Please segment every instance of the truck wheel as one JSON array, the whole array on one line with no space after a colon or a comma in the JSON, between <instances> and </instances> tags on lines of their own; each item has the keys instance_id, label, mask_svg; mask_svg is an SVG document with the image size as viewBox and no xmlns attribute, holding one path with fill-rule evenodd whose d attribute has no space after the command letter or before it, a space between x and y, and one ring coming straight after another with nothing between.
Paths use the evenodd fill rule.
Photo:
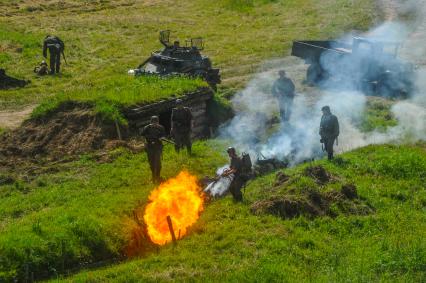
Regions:
<instances>
[{"instance_id":1,"label":"truck wheel","mask_svg":"<svg viewBox=\"0 0 426 283\"><path fill-rule=\"evenodd\" d=\"M321 80L323 71L320 65L318 64L311 64L307 70L307 72L306 79L308 83L313 85L317 84Z\"/></svg>"}]
</instances>

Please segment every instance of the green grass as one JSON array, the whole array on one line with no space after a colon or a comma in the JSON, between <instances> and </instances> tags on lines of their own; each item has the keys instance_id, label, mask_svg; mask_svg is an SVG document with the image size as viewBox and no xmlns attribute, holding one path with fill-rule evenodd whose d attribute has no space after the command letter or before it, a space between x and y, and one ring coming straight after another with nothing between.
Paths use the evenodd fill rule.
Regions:
<instances>
[{"instance_id":1,"label":"green grass","mask_svg":"<svg viewBox=\"0 0 426 283\"><path fill-rule=\"evenodd\" d=\"M125 121L121 114L122 109L129 106L145 104L174 96L179 96L198 89L202 87L207 87L206 83L200 79L196 79L185 77L167 77L163 78L156 76L142 76L137 78L126 76L117 76L104 84L99 82L87 81L75 87L51 97L44 99L39 106L35 108L32 114L32 118L38 118L48 114L64 104L70 102L74 102L88 104L93 106L96 113L108 120L117 120L125 124Z\"/></svg>"},{"instance_id":2,"label":"green grass","mask_svg":"<svg viewBox=\"0 0 426 283\"><path fill-rule=\"evenodd\" d=\"M221 67L225 87L237 86L241 87L257 69L258 65L268 58L287 56L293 39L319 39L336 37L346 31L355 29L364 30L370 26L376 14L372 0L327 0L319 2L312 0L279 0L275 1L259 0L224 0L218 1L196 0L186 0L171 4L170 1L136 1L126 0L112 1L108 0L102 1L14 0L0 3L0 64L10 75L20 78L30 79L33 83L22 89L0 91L0 108L16 108L29 104L38 104L44 99L80 86L88 91L92 88L91 84L104 85L112 81L121 81L128 69L136 67L155 50L162 48L158 40L158 32L163 29L171 29L182 42L185 38L203 36L206 41L203 53L211 57L214 66ZM63 74L59 76L38 78L31 70L43 59L41 54L42 40L47 33L59 35L65 42L68 65L63 64Z\"/></svg>"},{"instance_id":3,"label":"green grass","mask_svg":"<svg viewBox=\"0 0 426 283\"><path fill-rule=\"evenodd\" d=\"M15 277L22 281L33 273L35 277L53 276L92 262L122 257L131 237L131 231L137 226L131 211L145 205L149 192L154 188L150 181L150 172L145 154L131 154L123 149L108 153L109 158L115 160L110 163L100 163L98 158L92 155L82 156L80 161L50 166L46 164L40 168L55 173L45 173L33 179L32 175L27 176L21 172L16 173L12 184L1 186L0 196L0 282L8 281ZM193 149L195 156L189 160L185 154L177 155L171 147L166 146L162 175L167 179L177 174L184 167L201 177L212 173L216 167L225 164L226 158L213 150L219 145L197 142ZM175 166L179 163L179 169Z\"/></svg>"},{"instance_id":4,"label":"green grass","mask_svg":"<svg viewBox=\"0 0 426 283\"><path fill-rule=\"evenodd\" d=\"M388 100L381 98L369 97L366 106L363 116L360 123L359 128L364 132L370 132L376 130L381 131L385 131L388 127L397 126L397 121L391 112L392 102Z\"/></svg>"},{"instance_id":5,"label":"green grass","mask_svg":"<svg viewBox=\"0 0 426 283\"><path fill-rule=\"evenodd\" d=\"M143 234L135 234L136 224L131 212L136 208L143 207L153 186L149 183L149 171L145 154L132 154L122 149L109 153L110 163L102 163L96 155L83 156L79 161L57 165L54 173L46 173L29 180L23 175L15 177L15 183L2 186L0 192L0 278L6 280L16 276L22 280L31 274L57 276L99 260L121 259L129 243L138 235L143 239L137 246L145 257L81 273L66 279L72 282L125 282L174 280L185 281L293 281L339 282L343 280L358 281L403 281L418 282L425 278L426 256L426 181L426 144L414 146L369 146L343 155L335 162L318 161L313 164L321 164L340 181L321 187L308 180L292 184L301 188L305 186L325 190L336 188L341 183L353 183L357 186L359 195L375 208L375 212L366 216L339 214L336 218L322 217L312 219L303 217L287 220L264 214L256 216L250 212L250 206L256 201L267 198L275 178L273 174L255 180L246 187L244 204L234 204L230 196L214 201L208 205L200 220L191 230L190 235L179 242L177 247L166 246L157 250L145 240ZM214 169L226 162L222 144L198 142L195 146L195 158L188 159L185 154L176 155L170 147L166 147L163 176L168 178L176 175L184 167L201 177L213 174ZM308 164L285 171L292 176L298 176Z\"/></svg>"},{"instance_id":6,"label":"green grass","mask_svg":"<svg viewBox=\"0 0 426 283\"><path fill-rule=\"evenodd\" d=\"M250 204L267 196L275 178L273 174L258 179L247 185L244 204L234 204L229 196L215 201L209 205L198 223L193 227L191 235L180 241L176 247L169 245L146 257L108 267L81 273L66 279L67 282L153 282L174 280L181 281L223 282L340 282L344 281L375 282L422 282L426 277L426 189L425 185L426 159L425 145L415 146L369 146L343 155L334 164L324 161L314 162L322 165L342 182L356 184L359 195L375 208L375 212L367 216L347 215L343 214L334 218L320 217L313 219L301 217L290 220L282 220L278 217L267 215L254 216L250 211ZM298 176L308 164L285 171L292 176ZM317 189L326 190L335 187L336 182Z\"/></svg>"}]
</instances>

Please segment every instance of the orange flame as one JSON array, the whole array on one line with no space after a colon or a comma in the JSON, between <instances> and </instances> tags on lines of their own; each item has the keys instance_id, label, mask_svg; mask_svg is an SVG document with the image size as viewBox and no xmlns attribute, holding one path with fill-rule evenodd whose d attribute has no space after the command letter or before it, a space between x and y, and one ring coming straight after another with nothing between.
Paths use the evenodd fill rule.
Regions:
<instances>
[{"instance_id":1,"label":"orange flame","mask_svg":"<svg viewBox=\"0 0 426 283\"><path fill-rule=\"evenodd\" d=\"M148 235L153 243L163 245L172 240L166 217L171 216L174 231L177 239L180 229L180 237L184 236L187 232L187 228L194 224L203 210L203 206L204 200L196 178L183 170L177 177L170 179L164 183L160 184L159 188L151 192L149 198L149 202L145 210L144 221L147 226Z\"/></svg>"}]
</instances>

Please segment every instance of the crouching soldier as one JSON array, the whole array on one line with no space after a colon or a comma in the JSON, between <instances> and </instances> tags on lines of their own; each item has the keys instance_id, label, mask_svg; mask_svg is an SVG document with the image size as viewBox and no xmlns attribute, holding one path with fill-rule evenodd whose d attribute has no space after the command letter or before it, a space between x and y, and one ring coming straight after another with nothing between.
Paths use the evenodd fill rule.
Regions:
<instances>
[{"instance_id":1,"label":"crouching soldier","mask_svg":"<svg viewBox=\"0 0 426 283\"><path fill-rule=\"evenodd\" d=\"M186 147L188 154L191 154L191 149L192 145L191 138L193 116L189 108L183 106L183 103L181 99L176 99L176 108L173 108L171 118L171 135L174 139L175 143L175 149L177 153L184 147Z\"/></svg>"},{"instance_id":2,"label":"crouching soldier","mask_svg":"<svg viewBox=\"0 0 426 283\"><path fill-rule=\"evenodd\" d=\"M47 75L49 73L49 69L47 64L46 61L43 60L40 64L40 65L35 67L34 70L34 71L37 75L42 76Z\"/></svg>"},{"instance_id":3,"label":"crouching soldier","mask_svg":"<svg viewBox=\"0 0 426 283\"><path fill-rule=\"evenodd\" d=\"M150 124L144 127L142 134L146 141L146 149L148 160L152 174L152 179L153 183L159 183L161 180L160 173L161 175L161 164L163 145L161 139L165 137L165 130L163 126L159 124L159 118L156 116L152 116Z\"/></svg>"},{"instance_id":4,"label":"crouching soldier","mask_svg":"<svg viewBox=\"0 0 426 283\"><path fill-rule=\"evenodd\" d=\"M325 106L321 108L323 115L321 119L320 126L319 135L320 133L321 138L320 142L323 143L325 151L327 152L329 160L333 159L333 146L335 142L339 135L339 125L337 117L331 113L329 106Z\"/></svg>"}]
</instances>

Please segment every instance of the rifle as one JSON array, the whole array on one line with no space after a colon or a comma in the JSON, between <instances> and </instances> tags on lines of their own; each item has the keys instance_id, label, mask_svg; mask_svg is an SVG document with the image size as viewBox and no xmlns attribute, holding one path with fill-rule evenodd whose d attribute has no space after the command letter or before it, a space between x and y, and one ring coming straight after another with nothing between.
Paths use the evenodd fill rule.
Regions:
<instances>
[{"instance_id":1,"label":"rifle","mask_svg":"<svg viewBox=\"0 0 426 283\"><path fill-rule=\"evenodd\" d=\"M66 63L67 66L68 64L63 50L61 52L65 63Z\"/></svg>"},{"instance_id":2,"label":"rifle","mask_svg":"<svg viewBox=\"0 0 426 283\"><path fill-rule=\"evenodd\" d=\"M173 145L176 145L176 143L171 140L170 140L166 138L161 138L159 139L165 142L169 143Z\"/></svg>"}]
</instances>

